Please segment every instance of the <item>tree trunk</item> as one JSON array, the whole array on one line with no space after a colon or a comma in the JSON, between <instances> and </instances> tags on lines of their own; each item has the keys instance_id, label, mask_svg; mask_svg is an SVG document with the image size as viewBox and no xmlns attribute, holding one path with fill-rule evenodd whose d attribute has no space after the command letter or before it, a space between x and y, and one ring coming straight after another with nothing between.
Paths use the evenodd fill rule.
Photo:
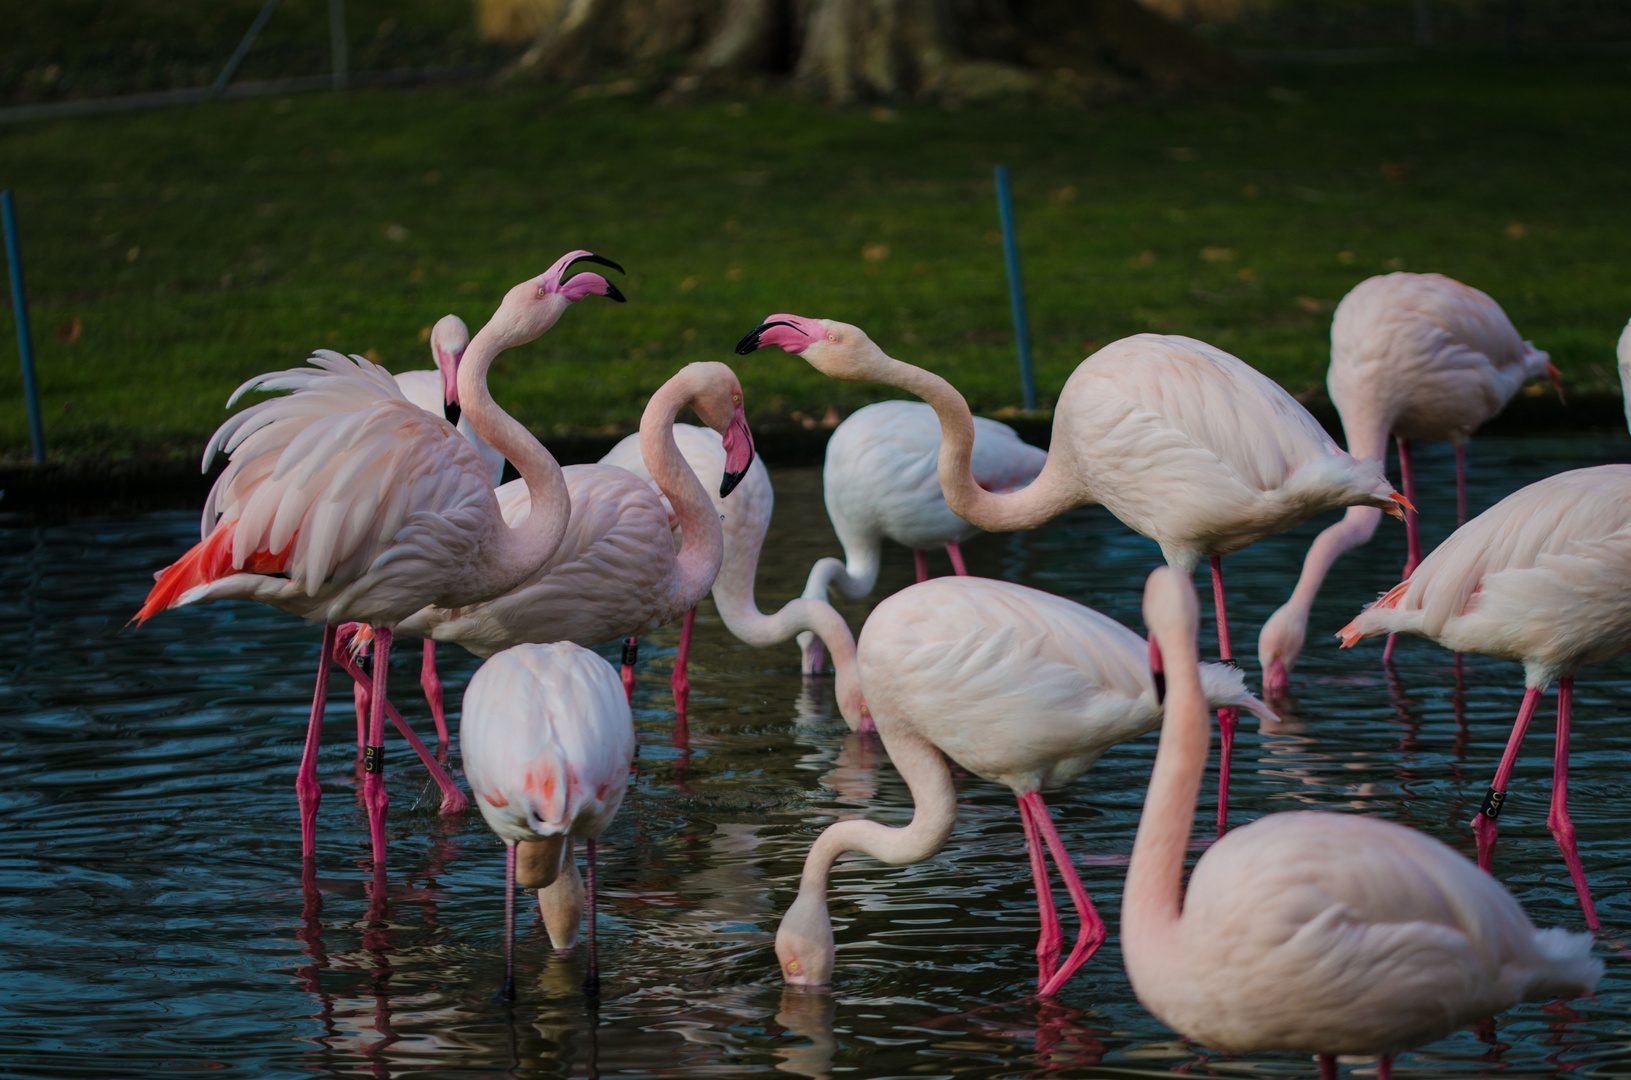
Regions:
<instances>
[{"instance_id":1,"label":"tree trunk","mask_svg":"<svg viewBox=\"0 0 1631 1080\"><path fill-rule=\"evenodd\" d=\"M543 27L508 74L570 85L652 90L672 99L710 90L727 91L784 83L797 92L836 104L918 98L950 103L1009 95L1029 95L1075 103L1136 92L1211 86L1243 77L1245 69L1233 57L1193 37L1135 0L483 0L482 26Z\"/></svg>"}]
</instances>

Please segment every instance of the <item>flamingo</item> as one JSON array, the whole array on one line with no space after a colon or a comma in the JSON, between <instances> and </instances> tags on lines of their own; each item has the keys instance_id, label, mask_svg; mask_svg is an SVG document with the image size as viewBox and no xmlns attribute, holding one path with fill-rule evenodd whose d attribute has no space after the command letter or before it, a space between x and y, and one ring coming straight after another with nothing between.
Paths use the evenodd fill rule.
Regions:
<instances>
[{"instance_id":1,"label":"flamingo","mask_svg":"<svg viewBox=\"0 0 1631 1080\"><path fill-rule=\"evenodd\" d=\"M975 428L966 402L950 383L933 373L889 357L858 328L840 322L782 314L770 316L738 343L739 354L772 344L798 355L832 378L881 382L910 391L932 405L943 429L938 474L948 505L955 514L988 531L1030 529L1076 506L1098 502L1135 531L1159 543L1167 563L1190 572L1204 558L1210 561L1220 654L1232 663L1220 557L1336 506L1378 506L1402 518L1407 501L1392 490L1378 463L1356 458L1339 449L1309 413L1279 386L1236 358L1203 342L1185 337L1143 334L1113 342L1081 363L1059 394L1048 460L1034 481L1019 491L999 495L981 488L970 467ZM1226 829L1229 768L1236 713L1227 709L1219 719L1223 734L1219 782L1218 831Z\"/></svg>"},{"instance_id":2,"label":"flamingo","mask_svg":"<svg viewBox=\"0 0 1631 1080\"><path fill-rule=\"evenodd\" d=\"M1575 673L1584 664L1602 662L1631 651L1631 465L1620 464L1567 471L1519 489L1461 527L1422 561L1416 570L1338 632L1345 647L1377 634L1414 633L1458 652L1472 652L1524 663L1526 690L1507 746L1473 823L1480 867L1491 871L1499 819L1517 754L1546 687L1556 678L1558 687L1554 775L1548 825L1567 863L1588 927L1600 926L1578 854L1574 828L1567 809L1569 734ZM1619 343L1619 364L1625 389L1631 393L1631 328L1629 324Z\"/></svg>"},{"instance_id":3,"label":"flamingo","mask_svg":"<svg viewBox=\"0 0 1631 1080\"><path fill-rule=\"evenodd\" d=\"M945 547L957 575L967 574L959 544L979 530L952 512L941 490L936 466L941 432L932 408L920 401L878 401L856 411L837 426L826 444L822 492L829 517L845 553L845 559L823 558L812 567L803 596L825 601L834 585L846 599L859 600L872 593L879 571L882 540L888 539L913 550L917 582L927 580L927 549ZM976 416L971 465L977 484L990 491L1010 491L1024 486L1036 478L1047 458L1046 452L1024 443L1010 426ZM819 673L822 666L821 643L807 633L799 635L806 673Z\"/></svg>"},{"instance_id":4,"label":"flamingo","mask_svg":"<svg viewBox=\"0 0 1631 1080\"><path fill-rule=\"evenodd\" d=\"M774 492L762 461L756 457L738 488L727 498L713 498L723 529L723 556L711 592L722 621L735 638L755 647L770 647L806 633L827 644L834 657L837 701L842 717L852 730L873 731L861 694L855 659L854 637L840 614L823 598L802 597L789 602L771 616L760 613L754 596L757 565L774 507ZM676 441L688 464L711 492L726 469L724 442L713 429L675 424ZM628 436L601 460L602 464L616 464L649 479L638 450L637 436ZM694 609L688 614L680 647L680 658L687 656ZM680 662L676 662L676 681L682 679Z\"/></svg>"},{"instance_id":5,"label":"flamingo","mask_svg":"<svg viewBox=\"0 0 1631 1080\"><path fill-rule=\"evenodd\" d=\"M1405 498L1415 501L1411 440L1445 440L1456 446L1457 526L1466 522L1465 446L1473 431L1502 410L1527 379L1549 377L1562 398L1560 375L1546 354L1522 339L1502 309L1485 293L1441 275L1399 272L1367 279L1347 294L1336 309L1332 326L1332 351L1327 383L1343 423L1349 453L1383 463L1390 433L1397 438ZM1265 622L1257 644L1267 698L1279 698L1289 692L1289 676L1303 648L1310 609L1332 564L1343 552L1370 541L1381 518L1373 507L1355 506L1313 541L1292 597ZM1408 551L1405 578L1422 559L1418 520L1407 516Z\"/></svg>"},{"instance_id":6,"label":"flamingo","mask_svg":"<svg viewBox=\"0 0 1631 1080\"><path fill-rule=\"evenodd\" d=\"M1071 863L1040 792L1060 788L1083 773L1110 747L1153 730L1161 721L1160 682L1147 672L1145 640L1103 614L1060 597L1016 584L977 577L950 577L913 585L879 603L863 628L859 645L860 680L881 739L914 798L913 819L900 829L861 819L831 824L811 845L795 900L779 927L775 950L787 983L815 988L830 983L835 948L826 898L829 871L840 854L857 850L892 865L920 862L941 850L958 816L949 760L983 779L1009 787L1016 795L1027 842L1042 928L1037 948L1039 995L1053 995L1105 940L1105 929ZM1201 675L1208 701L1273 716L1246 691L1238 668L1206 664ZM1063 878L1081 921L1078 939L1065 964L1059 965L1062 938L1043 846Z\"/></svg>"},{"instance_id":7,"label":"flamingo","mask_svg":"<svg viewBox=\"0 0 1631 1080\"><path fill-rule=\"evenodd\" d=\"M1169 568L1157 568L1146 585L1143 613L1151 635L1150 665L1165 675L1165 719L1123 894L1121 944L1127 973L1140 1003L1181 1035L1233 1053L1275 1050L1318 1054L1322 1080L1335 1080L1337 1054L1380 1055L1378 1078L1390 1080L1392 1055L1525 1002L1588 994L1598 982L1604 965L1590 955L1591 935L1537 929L1505 888L1447 845L1405 826L1359 815L1304 811L1271 814L1234 830L1204 852L1183 889L1184 860L1209 744L1208 699L1197 663L1197 606L1193 582Z\"/></svg>"},{"instance_id":8,"label":"flamingo","mask_svg":"<svg viewBox=\"0 0 1631 1080\"><path fill-rule=\"evenodd\" d=\"M636 744L631 711L616 671L596 653L570 642L518 645L492 655L472 676L464 696L460 727L462 759L483 820L506 845L504 998L514 998L514 928L516 883L539 891L540 906L553 944L562 952L572 948L587 903L588 992L598 991L598 960L595 943L596 841L613 820L625 793ZM571 850L575 838L586 842L587 896Z\"/></svg>"},{"instance_id":9,"label":"flamingo","mask_svg":"<svg viewBox=\"0 0 1631 1080\"><path fill-rule=\"evenodd\" d=\"M160 574L135 622L169 608L218 599L252 599L325 625L309 726L296 785L301 810L303 855L314 858L318 788L316 758L339 623L355 621L372 625L376 642L364 789L376 869L386 861L383 735L391 628L429 602L459 605L478 602L513 588L549 559L565 536L569 500L560 468L546 450L494 402L486 387L487 370L500 352L544 335L570 304L590 295L623 296L598 273L568 274L580 262L616 265L584 250L560 258L548 271L513 287L466 351L458 377L458 396L477 433L516 465L540 518L526 529L507 526L477 450L448 423L410 404L388 372L364 359L320 351L307 367L260 375L237 389L228 406L249 390L290 390L291 394L258 403L224 422L205 449L204 468L220 449L231 459L212 489L202 515L202 540ZM464 797L433 761L426 760L444 791L444 811L463 809Z\"/></svg>"},{"instance_id":10,"label":"flamingo","mask_svg":"<svg viewBox=\"0 0 1631 1080\"><path fill-rule=\"evenodd\" d=\"M565 539L546 564L517 587L487 602L458 606L431 605L400 624L399 633L457 643L483 658L517 643L565 641L593 645L649 631L687 614L712 586L722 560L723 531L714 505L679 451L673 429L678 410L687 404L721 436L726 458L720 490L722 499L737 487L753 460L753 443L746 423L740 384L728 366L714 361L689 364L665 383L649 401L641 421L640 446L656 483L671 505L685 541L677 554L665 499L641 475L607 464L570 466L563 471L572 506ZM530 490L514 481L497 490L506 520L519 527L526 519ZM632 659L625 649L625 692L632 693ZM683 717L683 667L676 679L676 697Z\"/></svg>"}]
</instances>

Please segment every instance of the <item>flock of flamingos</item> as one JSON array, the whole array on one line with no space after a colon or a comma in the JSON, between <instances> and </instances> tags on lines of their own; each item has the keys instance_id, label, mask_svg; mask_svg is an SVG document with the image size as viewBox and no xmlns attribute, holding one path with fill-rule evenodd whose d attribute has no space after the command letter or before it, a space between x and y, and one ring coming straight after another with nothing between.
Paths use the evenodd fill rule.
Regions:
<instances>
[{"instance_id":1,"label":"flock of flamingos","mask_svg":"<svg viewBox=\"0 0 1631 1080\"><path fill-rule=\"evenodd\" d=\"M460 745L466 778L487 823L506 845L506 991L513 996L515 883L534 890L553 945L573 950L585 914L593 990L596 841L622 802L636 745L629 703L638 635L686 619L672 684L683 725L693 608L710 590L729 630L758 647L801 637L806 672L833 664L839 708L852 729L876 732L915 802L908 826L843 820L815 839L774 947L786 983L819 990L834 980L834 939L826 898L829 869L847 851L896 865L928 859L948 841L958 815L951 766L1012 789L1019 804L1040 915L1038 995L1055 994L1108 936L1043 801L1118 743L1161 729L1122 901L1121 948L1138 1000L1178 1033L1227 1052L1292 1051L1318 1055L1321 1077L1335 1077L1337 1055L1374 1055L1386 1080L1395 1054L1526 1001L1590 994L1603 971L1588 934L1539 929L1489 871L1508 777L1543 690L1557 680L1557 749L1550 822L1592 931L1599 927L1567 812L1568 725L1575 670L1631 650L1631 465L1579 468L1525 487L1466 522L1463 444L1530 379L1558 374L1486 294L1439 275L1395 273L1361 282L1335 310L1329 385L1347 434L1346 453L1286 391L1235 357L1193 338L1142 334L1110 344L1082 362L1061 391L1048 453L971 411L946 379L890 357L855 325L773 314L741 339L737 353L778 346L833 378L890 384L919 397L861 408L831 436L824 497L847 558L818 561L803 596L764 616L752 584L773 498L745 420L742 386L725 363L690 363L651 396L638 431L598 464L564 467L488 394L487 373L498 353L534 341L585 296L625 297L589 264L622 269L581 249L513 288L474 338L450 315L431 336L438 369L392 374L363 358L319 351L308 366L257 376L236 391L284 391L230 417L204 451L230 459L204 506L201 541L161 573L137 618L201 601L250 598L323 624L323 648L297 786L305 857L314 856L318 748L332 662L354 676L376 874L386 859L383 733L389 717L442 786L444 812L464 810L468 800L387 700L388 656L398 635L424 639L422 679L442 743L448 741L433 643L456 642L485 659L463 696ZM1353 813L1280 812L1228 830L1228 761L1239 710L1270 716L1231 658L1221 557L1324 511L1348 509L1312 543L1295 590L1260 633L1265 698L1285 694L1319 585L1338 555L1371 538L1384 511L1404 520L1410 541L1404 579L1340 630L1343 641L1412 632L1454 649L1524 662L1527 686L1511 737L1476 821L1478 865L1420 831ZM1028 587L965 575L958 543L977 530L1024 530L1090 502L1159 544L1168 565L1152 572L1143 593L1147 639L1092 609ZM1456 445L1460 528L1423 558L1414 519L1411 440L1444 439ZM857 639L827 599L830 587L857 599L873 589L885 537L917 552L919 583L879 603ZM1217 839L1182 882L1215 708L1222 737ZM1222 663L1200 662L1194 569L1209 561ZM1050 857L1077 913L1080 931L1067 955L1048 866ZM925 552L944 545L958 575L926 580ZM1398 440L1403 494L1383 473L1389 435ZM626 638L622 673L587 647ZM1620 373L1631 390L1631 326L1619 341ZM675 423L688 405L704 427ZM520 479L499 485L506 460Z\"/></svg>"}]
</instances>

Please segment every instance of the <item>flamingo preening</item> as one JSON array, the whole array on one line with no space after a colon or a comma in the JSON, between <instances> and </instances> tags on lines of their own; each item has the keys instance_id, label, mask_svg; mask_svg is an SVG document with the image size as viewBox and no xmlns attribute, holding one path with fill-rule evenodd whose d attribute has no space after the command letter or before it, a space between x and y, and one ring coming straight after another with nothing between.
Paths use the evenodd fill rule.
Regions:
<instances>
[{"instance_id":1,"label":"flamingo preening","mask_svg":"<svg viewBox=\"0 0 1631 1080\"><path fill-rule=\"evenodd\" d=\"M1528 379L1549 377L1562 399L1560 376L1547 355L1522 339L1500 306L1483 292L1442 275L1398 272L1365 280L1347 294L1334 313L1328 387L1343 423L1349 453L1383 463L1390 434L1397 439L1404 496L1415 503L1412 442L1424 439L1452 442L1456 450L1457 526L1466 522L1465 444L1477 428L1500 412ZM1370 541L1381 518L1375 507L1355 506L1313 541L1291 598L1262 626L1258 648L1265 696L1274 699L1289 693L1289 676L1303 648L1310 609L1334 561L1347 550ZM1406 517L1408 545L1404 577L1409 577L1423 556L1415 512Z\"/></svg>"},{"instance_id":2,"label":"flamingo preening","mask_svg":"<svg viewBox=\"0 0 1631 1080\"><path fill-rule=\"evenodd\" d=\"M322 351L309 366L260 376L239 387L232 400L253 389L292 391L239 412L219 428L204 451L205 468L220 449L230 462L213 487L203 512L203 539L161 574L136 618L139 622L167 608L220 599L252 599L325 625L312 711L296 786L301 808L303 855L315 855L316 758L338 625L355 620L374 627L375 653L364 788L376 869L386 858L383 732L392 628L429 602L458 607L493 597L517 586L553 555L565 534L569 505L561 470L543 446L494 402L486 387L487 370L499 353L544 335L571 303L591 294L623 298L600 274L569 272L583 261L612 264L584 250L561 257L548 271L513 287L464 354L456 384L463 411L482 438L516 465L538 517L520 529L506 524L479 452L449 423L411 404L387 371L365 360ZM430 763L444 789L444 808L463 805L463 795Z\"/></svg>"},{"instance_id":3,"label":"flamingo preening","mask_svg":"<svg viewBox=\"0 0 1631 1080\"><path fill-rule=\"evenodd\" d=\"M980 531L949 509L936 471L941 431L933 409L922 402L897 400L873 403L855 411L834 428L824 451L823 498L830 521L845 552L844 560L826 557L813 564L803 596L826 602L834 586L846 599L859 600L870 594L879 574L882 542L886 539L913 550L917 581L927 580L927 552L944 547L958 575L967 573L959 543ZM1010 426L977 416L970 467L978 484L989 491L1013 491L1033 481L1046 461L1046 452L1023 442ZM822 667L821 642L807 631L799 636L805 673L819 673Z\"/></svg>"},{"instance_id":4,"label":"flamingo preening","mask_svg":"<svg viewBox=\"0 0 1631 1080\"><path fill-rule=\"evenodd\" d=\"M1377 463L1356 458L1338 448L1313 417L1282 388L1233 356L1192 338L1143 334L1112 343L1081 363L1058 396L1048 460L1032 484L1002 495L982 489L970 467L975 425L964 397L939 375L889 357L858 328L843 323L778 313L751 330L738 345L739 354L775 344L834 378L880 382L910 391L933 406L943 432L939 457L939 480L951 511L982 529L1000 531L1034 528L1069 509L1098 502L1137 532L1158 542L1168 563L1189 572L1204 559L1210 561L1220 653L1231 661L1221 557L1328 509L1353 505L1377 506L1401 517L1406 500L1394 492ZM1226 828L1229 766L1236 713L1227 709L1222 715L1218 829Z\"/></svg>"},{"instance_id":5,"label":"flamingo preening","mask_svg":"<svg viewBox=\"0 0 1631 1080\"><path fill-rule=\"evenodd\" d=\"M775 950L789 984L823 987L831 982L835 944L826 898L829 871L840 854L856 850L895 866L932 857L946 843L958 815L950 762L1015 792L1027 841L1041 923L1037 950L1039 995L1054 994L1104 941L1106 932L1075 870L1041 795L1081 776L1108 748L1154 729L1161 722L1160 684L1148 671L1144 639L1101 613L1051 594L1011 583L976 577L948 577L914 585L880 602L863 628L858 649L861 686L880 737L913 797L911 824L898 829L867 820L843 821L828 827L810 847L796 899L778 930ZM1239 669L1209 664L1201 672L1207 700L1271 716L1246 690ZM1081 922L1077 942L1061 965L1062 936L1045 859L1051 855Z\"/></svg>"},{"instance_id":6,"label":"flamingo preening","mask_svg":"<svg viewBox=\"0 0 1631 1080\"><path fill-rule=\"evenodd\" d=\"M1122 898L1121 945L1128 976L1141 1003L1181 1035L1229 1052L1286 1051L1318 1054L1322 1080L1335 1080L1337 1055L1380 1055L1378 1078L1390 1080L1392 1055L1525 1002L1589 994L1600 979L1604 965L1590 955L1592 937L1556 929L1538 931L1506 889L1448 846L1410 828L1360 815L1302 811L1269 815L1227 833L1202 855L1184 886L1184 863L1210 738L1207 695L1197 657L1197 604L1192 579L1160 567L1147 582L1144 605L1152 665L1165 677L1165 720Z\"/></svg>"},{"instance_id":7,"label":"flamingo preening","mask_svg":"<svg viewBox=\"0 0 1631 1080\"><path fill-rule=\"evenodd\" d=\"M630 707L616 671L597 654L569 642L518 645L493 655L472 675L461 706L460 744L467 777L484 820L506 845L505 940L505 997L514 998L514 928L516 884L536 890L546 929L558 950L572 949L587 906L588 973L585 987L593 994L599 984L595 929L597 839L610 824L624 796L636 745ZM586 842L587 890L576 868L572 842Z\"/></svg>"}]
</instances>

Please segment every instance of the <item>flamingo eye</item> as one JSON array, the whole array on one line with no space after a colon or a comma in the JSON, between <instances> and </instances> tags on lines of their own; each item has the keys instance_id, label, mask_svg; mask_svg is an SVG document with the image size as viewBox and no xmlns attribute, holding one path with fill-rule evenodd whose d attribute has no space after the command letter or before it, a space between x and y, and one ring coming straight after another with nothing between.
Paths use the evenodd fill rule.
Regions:
<instances>
[{"instance_id":1,"label":"flamingo eye","mask_svg":"<svg viewBox=\"0 0 1631 1080\"><path fill-rule=\"evenodd\" d=\"M796 960L790 960L787 965L787 970L788 974L796 974L800 968L800 963Z\"/></svg>"},{"instance_id":2,"label":"flamingo eye","mask_svg":"<svg viewBox=\"0 0 1631 1080\"><path fill-rule=\"evenodd\" d=\"M827 340L831 342L835 342L839 339L835 332L828 331L826 335Z\"/></svg>"},{"instance_id":3,"label":"flamingo eye","mask_svg":"<svg viewBox=\"0 0 1631 1080\"><path fill-rule=\"evenodd\" d=\"M733 399L733 403L739 404L741 401L741 396L737 393L733 393L732 397Z\"/></svg>"},{"instance_id":4,"label":"flamingo eye","mask_svg":"<svg viewBox=\"0 0 1631 1080\"><path fill-rule=\"evenodd\" d=\"M547 294L547 287L543 286L540 286L537 292L537 298L540 299L544 298Z\"/></svg>"}]
</instances>

